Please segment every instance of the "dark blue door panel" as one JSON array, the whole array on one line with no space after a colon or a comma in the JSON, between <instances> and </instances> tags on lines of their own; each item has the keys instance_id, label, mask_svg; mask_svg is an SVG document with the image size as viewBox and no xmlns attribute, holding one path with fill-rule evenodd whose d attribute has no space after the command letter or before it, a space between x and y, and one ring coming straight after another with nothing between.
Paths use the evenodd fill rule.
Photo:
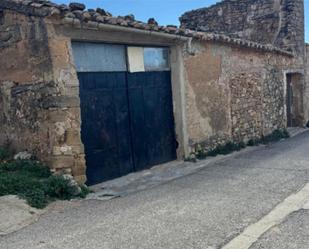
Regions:
<instances>
[{"instance_id":1,"label":"dark blue door panel","mask_svg":"<svg viewBox=\"0 0 309 249\"><path fill-rule=\"evenodd\" d=\"M126 73L79 73L81 106L82 125L81 132L82 138L85 148L87 171L87 184L91 185L126 174L134 170L132 158L129 125L129 115L127 94L126 81Z\"/></svg>"},{"instance_id":2,"label":"dark blue door panel","mask_svg":"<svg viewBox=\"0 0 309 249\"><path fill-rule=\"evenodd\" d=\"M136 171L148 168L154 165L170 161L176 159L176 143L174 131L174 126L171 83L170 72L154 72L134 73L118 72L110 73L106 72L102 73L95 73L79 73L82 123L81 134L85 149L87 169L87 184L91 185L111 179Z\"/></svg>"},{"instance_id":3,"label":"dark blue door panel","mask_svg":"<svg viewBox=\"0 0 309 249\"><path fill-rule=\"evenodd\" d=\"M132 73L128 74L128 88L131 123L131 130L132 148L135 167L138 170L148 168L154 165L170 161L176 159L176 143L174 129L173 109L170 72L154 72Z\"/></svg>"}]
</instances>

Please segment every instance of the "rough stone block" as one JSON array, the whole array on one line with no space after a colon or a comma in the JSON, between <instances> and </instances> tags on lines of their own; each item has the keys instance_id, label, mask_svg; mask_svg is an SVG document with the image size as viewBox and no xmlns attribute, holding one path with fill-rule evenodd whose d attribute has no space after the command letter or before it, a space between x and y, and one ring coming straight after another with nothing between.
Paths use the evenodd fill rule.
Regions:
<instances>
[{"instance_id":1,"label":"rough stone block","mask_svg":"<svg viewBox=\"0 0 309 249\"><path fill-rule=\"evenodd\" d=\"M86 164L84 158L82 158L75 160L74 165L74 167L72 169L73 176L85 175L86 171Z\"/></svg>"},{"instance_id":2,"label":"rough stone block","mask_svg":"<svg viewBox=\"0 0 309 249\"><path fill-rule=\"evenodd\" d=\"M51 108L58 108L75 107L79 107L80 105L80 101L79 97L75 96L51 96L53 97L48 97L43 100L42 107L46 109Z\"/></svg>"},{"instance_id":3,"label":"rough stone block","mask_svg":"<svg viewBox=\"0 0 309 249\"><path fill-rule=\"evenodd\" d=\"M61 156L54 156L49 158L48 163L49 164L51 168L59 170L59 169L63 169L68 168L72 169L74 165L74 157L72 156L67 156L63 155Z\"/></svg>"},{"instance_id":4,"label":"rough stone block","mask_svg":"<svg viewBox=\"0 0 309 249\"><path fill-rule=\"evenodd\" d=\"M69 4L69 7L71 11L73 11L77 10L81 11L85 10L86 6L83 4L81 3L73 2Z\"/></svg>"},{"instance_id":5,"label":"rough stone block","mask_svg":"<svg viewBox=\"0 0 309 249\"><path fill-rule=\"evenodd\" d=\"M74 176L75 181L79 184L84 184L87 180L87 179L86 175L81 175L77 176Z\"/></svg>"},{"instance_id":6,"label":"rough stone block","mask_svg":"<svg viewBox=\"0 0 309 249\"><path fill-rule=\"evenodd\" d=\"M73 154L76 154L74 155L78 154L78 155L80 154L84 154L84 147L82 143L78 145L71 145L72 150Z\"/></svg>"},{"instance_id":7,"label":"rough stone block","mask_svg":"<svg viewBox=\"0 0 309 249\"><path fill-rule=\"evenodd\" d=\"M62 145L64 146L54 146L53 149L53 155L73 155L73 149L72 147L67 145Z\"/></svg>"},{"instance_id":8,"label":"rough stone block","mask_svg":"<svg viewBox=\"0 0 309 249\"><path fill-rule=\"evenodd\" d=\"M80 131L78 130L71 129L67 129L65 133L65 138L66 144L71 145L80 145L81 143L80 135Z\"/></svg>"}]
</instances>

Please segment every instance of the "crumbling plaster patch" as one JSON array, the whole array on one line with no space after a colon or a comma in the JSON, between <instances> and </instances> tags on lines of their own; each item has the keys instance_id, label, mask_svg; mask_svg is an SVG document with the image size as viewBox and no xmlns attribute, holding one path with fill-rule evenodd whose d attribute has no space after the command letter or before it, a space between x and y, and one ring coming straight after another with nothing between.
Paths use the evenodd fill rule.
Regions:
<instances>
[{"instance_id":1,"label":"crumbling plaster patch","mask_svg":"<svg viewBox=\"0 0 309 249\"><path fill-rule=\"evenodd\" d=\"M228 108L226 105L227 87L219 81L222 73L221 65L222 63L222 59L221 55L217 55L216 49L203 44L202 47L195 44L195 48L194 50L196 55L187 57L185 60L185 64L188 84L187 87L187 118L188 128L191 140L198 141L202 141L216 134L228 131Z\"/></svg>"},{"instance_id":2,"label":"crumbling plaster patch","mask_svg":"<svg viewBox=\"0 0 309 249\"><path fill-rule=\"evenodd\" d=\"M50 81L52 80L52 75L50 75L50 65L51 65L47 50L47 31L41 19L32 19L31 17L8 11L4 11L4 22L0 27L3 30L10 30L12 37L18 36L18 39L10 39L2 42L0 38L1 56L6 59L0 62L0 68L1 76L1 80L5 81L6 80L17 82L19 84L26 84L35 82ZM18 60L12 55L18 53Z\"/></svg>"}]
</instances>

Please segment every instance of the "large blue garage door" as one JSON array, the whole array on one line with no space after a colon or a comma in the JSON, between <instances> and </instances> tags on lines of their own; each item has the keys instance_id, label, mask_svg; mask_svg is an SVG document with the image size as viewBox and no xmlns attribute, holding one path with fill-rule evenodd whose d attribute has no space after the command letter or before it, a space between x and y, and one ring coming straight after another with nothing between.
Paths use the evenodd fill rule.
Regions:
<instances>
[{"instance_id":1,"label":"large blue garage door","mask_svg":"<svg viewBox=\"0 0 309 249\"><path fill-rule=\"evenodd\" d=\"M148 48L134 47L130 49L125 46L84 43L73 43L73 50L80 83L80 92L82 121L81 134L85 148L88 184L91 185L136 171L148 168L154 165L170 161L176 159L176 143L174 129L171 83L171 75L168 63L168 49L160 48Z\"/></svg>"}]
</instances>

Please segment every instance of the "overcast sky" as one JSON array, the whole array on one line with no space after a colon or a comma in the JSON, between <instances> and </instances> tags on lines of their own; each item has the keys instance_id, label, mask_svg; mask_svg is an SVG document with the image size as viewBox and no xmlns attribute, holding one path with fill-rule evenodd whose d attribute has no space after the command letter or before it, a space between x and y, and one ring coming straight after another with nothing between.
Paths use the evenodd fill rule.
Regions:
<instances>
[{"instance_id":1,"label":"overcast sky","mask_svg":"<svg viewBox=\"0 0 309 249\"><path fill-rule=\"evenodd\" d=\"M100 7L110 12L114 15L121 15L134 14L137 20L146 21L151 17L154 17L161 25L174 24L179 25L178 17L186 11L202 7L207 7L219 1L217 0L82 0L78 1L86 4L87 8L93 8ZM309 43L309 0L305 0L306 30L306 42ZM67 4L73 1L65 0L52 0L53 2L60 3L65 3Z\"/></svg>"}]
</instances>

